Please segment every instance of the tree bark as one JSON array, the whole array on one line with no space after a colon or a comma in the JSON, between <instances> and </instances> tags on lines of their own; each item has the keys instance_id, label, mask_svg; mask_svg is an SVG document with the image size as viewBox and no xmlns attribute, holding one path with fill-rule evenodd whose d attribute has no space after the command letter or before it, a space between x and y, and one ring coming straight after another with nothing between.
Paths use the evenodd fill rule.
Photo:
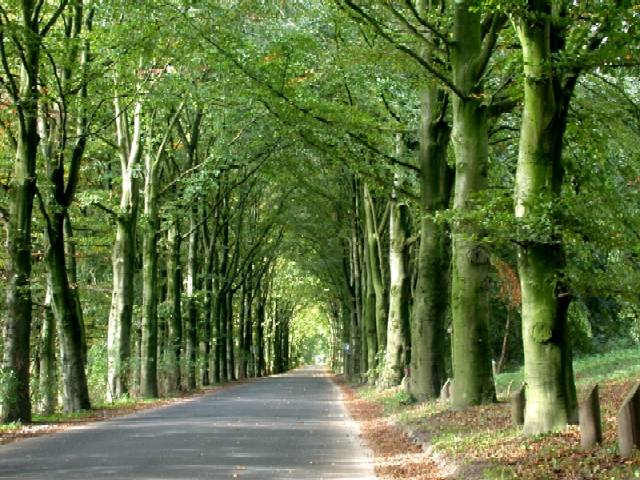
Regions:
<instances>
[{"instance_id":1,"label":"tree bark","mask_svg":"<svg viewBox=\"0 0 640 480\"><path fill-rule=\"evenodd\" d=\"M74 293L69 282L65 252L64 225L67 212L63 209L48 217L47 234L49 243L46 256L47 268L52 290L52 308L56 321L59 337L63 384L63 408L66 413L90 409L90 404L85 370L84 331Z\"/></svg>"},{"instance_id":2,"label":"tree bark","mask_svg":"<svg viewBox=\"0 0 640 480\"><path fill-rule=\"evenodd\" d=\"M187 312L186 325L186 343L185 354L187 365L186 375L187 387L189 390L196 389L197 332L198 308L196 301L196 294L199 288L198 250L199 242L197 228L197 208L193 207L190 213L190 233L188 237L187 283L186 300L187 303L186 308Z\"/></svg>"},{"instance_id":3,"label":"tree bark","mask_svg":"<svg viewBox=\"0 0 640 480\"><path fill-rule=\"evenodd\" d=\"M421 193L421 231L417 262L417 276L412 315L411 340L411 370L408 387L410 393L419 400L437 397L446 379L445 368L445 327L449 290L449 250L448 231L446 225L433 219L433 215L448 208L450 198L453 173L447 162L447 149L450 137L450 128L446 120L447 94L436 86L426 86L422 94L420 143Z\"/></svg>"},{"instance_id":4,"label":"tree bark","mask_svg":"<svg viewBox=\"0 0 640 480\"><path fill-rule=\"evenodd\" d=\"M567 315L570 297L563 282L561 273L565 265L564 249L560 239L551 234L546 240L542 234L533 239L522 239L518 247L518 262L522 293L522 321L525 364L526 404L524 434L536 434L556 429L576 420L577 401L571 361L570 340L568 336ZM563 91L551 68L552 60L552 2L541 0L530 3L528 17L520 20L518 31L523 54L525 80L524 85L524 105L516 179L515 208L516 218L524 225L537 220L541 207L552 217L551 206L560 195L563 176L561 153L569 101L574 83Z\"/></svg>"},{"instance_id":5,"label":"tree bark","mask_svg":"<svg viewBox=\"0 0 640 480\"><path fill-rule=\"evenodd\" d=\"M157 364L158 336L158 317L157 313L158 295L158 262L157 239L160 226L158 185L159 179L159 158L147 151L145 158L144 216L143 237L142 295L143 299L142 317L140 395L144 398L158 398Z\"/></svg>"},{"instance_id":6,"label":"tree bark","mask_svg":"<svg viewBox=\"0 0 640 480\"><path fill-rule=\"evenodd\" d=\"M55 346L56 331L55 320L51 306L52 288L48 280L43 314L43 318L40 338L41 346L39 370L40 375L39 380L39 386L40 402L39 409L41 414L46 415L50 415L55 412L57 404L57 380Z\"/></svg>"},{"instance_id":7,"label":"tree bark","mask_svg":"<svg viewBox=\"0 0 640 480\"><path fill-rule=\"evenodd\" d=\"M19 118L17 137L17 146L9 197L9 216L6 242L8 257L7 267L6 314L3 333L4 342L2 372L4 388L0 394L2 401L0 418L2 422L31 421L31 406L29 380L30 348L30 339L32 315L31 276L31 235L33 204L36 187L36 160L39 137L37 129L38 103L38 78L41 42L38 19L34 17L34 2L22 2L22 12L23 26L29 39L22 46L22 57L19 90L11 92ZM6 76L11 76L12 72L5 71Z\"/></svg>"},{"instance_id":8,"label":"tree bark","mask_svg":"<svg viewBox=\"0 0 640 480\"><path fill-rule=\"evenodd\" d=\"M469 220L462 218L454 222L452 229L452 290L451 305L453 329L452 336L453 377L452 406L458 409L495 400L495 390L492 375L488 330L489 304L487 295L489 284L489 255L484 246L472 238L480 232L468 224ZM455 84L465 96L461 97L457 95L453 97L453 124L452 138L456 159L454 208L457 214L463 216L472 212L471 202L474 195L486 188L488 161L488 127L486 107L480 102L483 97L481 77L484 69L477 63L483 56L483 44L481 36L481 16L471 0L455 2L454 39L452 53L452 65Z\"/></svg>"},{"instance_id":9,"label":"tree bark","mask_svg":"<svg viewBox=\"0 0 640 480\"><path fill-rule=\"evenodd\" d=\"M400 384L405 374L405 370L409 364L410 356L409 352L410 344L410 307L411 295L409 265L409 246L407 242L410 235L409 230L409 213L407 204L398 202L395 190L392 194L390 209L390 250L389 254L390 276L389 311L387 326L387 342L385 354L384 367L381 375L380 388L389 388Z\"/></svg>"},{"instance_id":10,"label":"tree bark","mask_svg":"<svg viewBox=\"0 0 640 480\"><path fill-rule=\"evenodd\" d=\"M181 306L182 284L182 274L180 252L181 246L180 223L178 219L174 219L167 233L168 252L167 273L167 300L170 310L168 326L168 384L170 392L178 391L181 387L182 336L182 313Z\"/></svg>"},{"instance_id":11,"label":"tree bark","mask_svg":"<svg viewBox=\"0 0 640 480\"><path fill-rule=\"evenodd\" d=\"M140 102L135 102L133 122L134 128L130 137L126 112L121 108L119 94L115 95L115 107L117 135L120 156L122 184L119 210L116 217L116 236L112 256L112 299L108 322L107 345L107 401L111 402L129 393L129 386L131 346L131 333L135 286L134 282L136 247L136 235L138 216L138 194L139 186L136 172L141 156L141 130L140 120L142 107Z\"/></svg>"},{"instance_id":12,"label":"tree bark","mask_svg":"<svg viewBox=\"0 0 640 480\"><path fill-rule=\"evenodd\" d=\"M374 313L376 325L377 345L377 349L374 355L376 356L384 354L386 346L387 322L387 315L388 313L385 281L383 277L382 264L379 233L377 230L374 204L372 198L366 185L365 186L364 203L366 232L367 238L366 244L369 263L369 270L370 280L375 298Z\"/></svg>"}]
</instances>

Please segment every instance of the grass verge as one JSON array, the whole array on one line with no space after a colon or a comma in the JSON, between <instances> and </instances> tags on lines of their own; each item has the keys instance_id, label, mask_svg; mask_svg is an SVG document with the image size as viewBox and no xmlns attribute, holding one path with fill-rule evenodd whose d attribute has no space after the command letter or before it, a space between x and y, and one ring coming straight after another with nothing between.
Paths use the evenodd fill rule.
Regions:
<instances>
[{"instance_id":1,"label":"grass verge","mask_svg":"<svg viewBox=\"0 0 640 480\"><path fill-rule=\"evenodd\" d=\"M504 401L494 404L469 408L463 411L450 411L448 404L436 401L411 404L408 395L399 388L380 392L370 387L359 387L356 395L379 408L386 419L399 425L433 447L433 451L459 466L458 471L452 478L500 480L514 479L529 480L553 479L572 480L624 480L640 478L640 452L627 460L621 459L617 452L617 413L623 399L640 375L640 347L577 359L574 365L580 395L590 384L599 383L604 441L602 446L587 450L580 449L580 435L578 426L569 426L558 432L532 437L522 437L520 428L512 427L509 404ZM522 383L522 371L501 374L496 381L500 399L504 399L509 383L514 391ZM441 478L437 475L432 477L403 477L408 478Z\"/></svg>"}]
</instances>

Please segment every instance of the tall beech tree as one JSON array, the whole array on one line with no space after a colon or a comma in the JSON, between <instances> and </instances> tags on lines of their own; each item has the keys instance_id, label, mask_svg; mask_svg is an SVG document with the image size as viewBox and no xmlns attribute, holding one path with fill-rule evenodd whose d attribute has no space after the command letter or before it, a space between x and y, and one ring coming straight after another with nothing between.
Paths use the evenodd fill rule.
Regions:
<instances>
[{"instance_id":1,"label":"tall beech tree","mask_svg":"<svg viewBox=\"0 0 640 480\"><path fill-rule=\"evenodd\" d=\"M143 246L142 252L143 270L142 301L143 305L142 324L140 394L144 397L153 398L158 396L158 309L158 253L157 244L160 231L160 215L161 199L160 195L161 169L169 154L167 147L172 137L174 127L184 106L182 103L158 136L157 129L157 120L153 117L149 123L148 136L151 139L158 137L160 141L157 145L150 141L147 144L144 155L144 205Z\"/></svg>"},{"instance_id":2,"label":"tall beech tree","mask_svg":"<svg viewBox=\"0 0 640 480\"><path fill-rule=\"evenodd\" d=\"M379 384L387 388L400 384L406 373L410 359L410 311L411 293L409 263L410 228L409 223L409 208L407 204L399 201L397 197L397 193L394 189L391 200L389 227L390 235L389 262L390 266L389 309L387 328L387 342L383 367ZM398 151L402 152L403 148L399 146ZM399 183L397 177L394 183Z\"/></svg>"},{"instance_id":3,"label":"tall beech tree","mask_svg":"<svg viewBox=\"0 0 640 480\"><path fill-rule=\"evenodd\" d=\"M107 401L113 401L129 392L129 376L131 348L131 332L135 290L134 282L139 201L139 179L136 173L140 165L143 153L142 136L142 104L140 99L136 99L132 106L124 105L121 95L117 90L114 97L117 148L121 170L120 205L114 216L116 224L116 235L112 255L112 297L108 323L107 351L108 359L107 384Z\"/></svg>"},{"instance_id":4,"label":"tall beech tree","mask_svg":"<svg viewBox=\"0 0 640 480\"><path fill-rule=\"evenodd\" d=\"M51 75L56 79L57 91L54 101L41 100L39 123L40 144L45 165L45 191L38 194L40 209L45 220L47 243L46 261L51 291L51 304L59 334L63 383L63 405L65 412L74 412L91 408L85 370L85 331L76 279L74 250L69 248L73 241L71 237L72 231L69 208L74 198L79 179L80 165L84 155L88 136L88 91L87 64L89 56L89 43L82 35L83 26L91 27L93 10L84 11L82 2L77 1L68 13L63 15L65 26L64 42L68 45L62 59L55 63L52 55L47 56L53 65ZM68 92L78 90L75 97ZM71 138L75 138L70 149Z\"/></svg>"},{"instance_id":5,"label":"tall beech tree","mask_svg":"<svg viewBox=\"0 0 640 480\"><path fill-rule=\"evenodd\" d=\"M524 66L524 101L515 192L515 215L519 225L518 264L522 295L522 321L525 363L526 404L524 433L533 434L549 431L577 421L577 404L567 315L573 292L564 275L567 260L561 235L556 231L540 231L540 218L548 217L554 225L560 223L556 207L562 196L565 169L562 154L569 117L569 108L579 77L585 69L602 62L608 52L615 55L626 42L627 27L634 13L622 2L615 2L589 14L579 6L547 0L530 1L519 14L517 24ZM571 23L578 12L594 20L587 29L580 23L576 26ZM574 54L574 59L565 66L555 60L568 53ZM587 58L580 58L577 52L582 52Z\"/></svg>"},{"instance_id":6,"label":"tall beech tree","mask_svg":"<svg viewBox=\"0 0 640 480\"><path fill-rule=\"evenodd\" d=\"M452 257L451 294L453 375L456 386L453 390L452 401L455 409L495 400L488 339L489 306L487 292L489 277L489 255L485 247L472 237L479 233L469 218L477 208L473 204L474 197L485 189L488 164L488 108L493 98L484 89L484 79L501 30L507 18L498 11L494 12L471 1L434 2L432 11L417 10L410 1L403 11L391 3L382 2L380 13L350 0L342 0L343 4L357 17L372 27L377 34L414 60L435 81L451 92L453 115L452 139L456 160L456 168L453 207L456 218L452 224ZM396 36L391 26L396 22L422 43L434 47L434 42L420 33L411 19L440 40L446 57L437 61L424 56L414 47ZM451 15L451 31L442 31L432 21L432 16Z\"/></svg>"},{"instance_id":7,"label":"tall beech tree","mask_svg":"<svg viewBox=\"0 0 640 480\"><path fill-rule=\"evenodd\" d=\"M4 343L2 370L4 390L2 394L2 419L9 422L17 420L31 421L31 406L29 382L30 340L32 313L31 278L31 238L33 203L36 190L36 159L39 140L38 129L38 120L40 65L44 39L55 27L70 2L66 0L48 3L44 9L33 0L25 0L16 5L16 11L7 11L6 7L0 7L0 56L3 74L0 84L16 112L17 118L14 131L7 132L10 143L15 149L14 165L9 187L9 209L3 217L7 218L8 283L6 291L6 306L3 337ZM14 52L13 47L19 50L19 55ZM13 63L14 53L18 60ZM19 71L14 70L17 64Z\"/></svg>"}]
</instances>

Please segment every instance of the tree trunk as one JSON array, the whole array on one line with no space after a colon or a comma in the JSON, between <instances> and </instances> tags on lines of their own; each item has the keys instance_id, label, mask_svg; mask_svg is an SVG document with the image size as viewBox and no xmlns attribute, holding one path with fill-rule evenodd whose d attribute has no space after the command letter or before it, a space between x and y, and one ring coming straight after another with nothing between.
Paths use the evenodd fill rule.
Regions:
<instances>
[{"instance_id":1,"label":"tree trunk","mask_svg":"<svg viewBox=\"0 0 640 480\"><path fill-rule=\"evenodd\" d=\"M366 330L365 334L367 347L367 359L368 369L366 370L370 381L374 380L373 376L377 365L378 337L377 332L375 304L376 298L371 277L370 259L367 251L368 247L363 245L364 266L363 277L364 281L363 310L363 323Z\"/></svg>"},{"instance_id":2,"label":"tree trunk","mask_svg":"<svg viewBox=\"0 0 640 480\"><path fill-rule=\"evenodd\" d=\"M478 233L477 229L468 225L469 220L459 219L452 227L452 290L451 305L453 329L452 340L453 379L452 406L459 409L495 400L495 389L492 376L491 359L488 332L489 303L488 298L489 276L489 255L484 246L473 239L473 235ZM456 159L454 208L459 215L470 214L473 208L471 204L473 196L486 187L488 162L488 128L486 108L481 102L483 97L480 68L475 64L482 55L481 24L480 14L472 1L458 1L455 7L454 34L454 47L452 51L452 64L455 84L465 97L453 96L453 127L452 138Z\"/></svg>"},{"instance_id":3,"label":"tree trunk","mask_svg":"<svg viewBox=\"0 0 640 480\"><path fill-rule=\"evenodd\" d=\"M128 393L129 385L131 346L131 332L135 287L134 281L136 248L136 237L138 210L138 186L137 171L141 150L140 126L141 106L139 102L134 105L134 129L131 142L128 141L129 136L127 132L129 128L125 111L121 110L119 96L116 95L115 101L117 136L120 152L122 184L120 206L116 219L116 235L112 257L112 299L108 323L107 344L107 401L111 402Z\"/></svg>"},{"instance_id":4,"label":"tree trunk","mask_svg":"<svg viewBox=\"0 0 640 480\"><path fill-rule=\"evenodd\" d=\"M50 415L55 412L57 404L57 379L56 366L55 343L55 318L51 309L52 294L51 283L48 280L43 316L42 326L40 339L41 345L39 371L40 375L39 380L39 385L40 401L39 410L42 415Z\"/></svg>"},{"instance_id":5,"label":"tree trunk","mask_svg":"<svg viewBox=\"0 0 640 480\"><path fill-rule=\"evenodd\" d=\"M421 193L421 207L422 219L420 223L421 231L417 262L417 278L414 295L411 334L411 370L408 387L411 394L419 400L438 397L441 386L445 383L445 357L446 353L445 328L449 289L449 246L447 226L435 221L432 215L448 208L451 190L452 171L447 162L447 151L450 135L450 128L446 120L446 107L447 101L445 92L434 86L427 86L423 91L422 98L420 141Z\"/></svg>"},{"instance_id":6,"label":"tree trunk","mask_svg":"<svg viewBox=\"0 0 640 480\"><path fill-rule=\"evenodd\" d=\"M175 219L169 229L167 242L168 246L167 279L167 300L170 310L168 328L168 387L170 392L175 392L181 388L181 365L182 343L182 319L181 304L182 284L181 261L180 256L181 240L179 220Z\"/></svg>"},{"instance_id":7,"label":"tree trunk","mask_svg":"<svg viewBox=\"0 0 640 480\"><path fill-rule=\"evenodd\" d=\"M158 186L159 178L159 159L147 152L145 156L145 173L144 206L145 221L143 235L142 295L143 299L142 320L140 394L143 398L158 398L157 348L158 344L158 316L157 312L158 296L158 263L157 240L160 226Z\"/></svg>"},{"instance_id":8,"label":"tree trunk","mask_svg":"<svg viewBox=\"0 0 640 480\"><path fill-rule=\"evenodd\" d=\"M53 214L48 217L47 235L49 243L46 256L48 273L52 290L52 309L55 317L59 335L63 390L63 408L66 413L90 409L90 405L85 368L84 331L75 294L70 284L67 270L65 250L64 227L66 213L65 209L59 209Z\"/></svg>"},{"instance_id":9,"label":"tree trunk","mask_svg":"<svg viewBox=\"0 0 640 480\"><path fill-rule=\"evenodd\" d=\"M198 248L199 244L197 227L198 217L197 207L192 207L190 214L190 233L188 239L187 289L187 309L186 332L186 348L185 353L187 364L187 387L190 391L196 388L196 372L197 338L198 308L195 297L199 288L198 253Z\"/></svg>"},{"instance_id":10,"label":"tree trunk","mask_svg":"<svg viewBox=\"0 0 640 480\"><path fill-rule=\"evenodd\" d=\"M376 225L375 210L373 200L366 185L365 184L364 204L367 241L366 243L369 262L369 274L375 297L375 308L374 312L376 325L377 345L377 350L374 356L383 355L386 347L387 321L387 301L385 283L382 270L382 260L380 257L380 240Z\"/></svg>"},{"instance_id":11,"label":"tree trunk","mask_svg":"<svg viewBox=\"0 0 640 480\"><path fill-rule=\"evenodd\" d=\"M522 294L522 320L525 366L526 401L524 434L536 434L560 428L576 419L577 403L571 360L570 341L568 336L567 315L570 297L562 281L562 271L565 265L564 251L560 239L552 236L546 240L538 235L533 239L523 239L518 246L518 263ZM573 87L564 91L560 88L552 70L552 43L551 2L543 0L531 3L529 14L536 15L537 21L527 18L520 20L518 31L523 53L525 79L524 90L524 105L516 179L515 210L516 217L523 225L536 224L540 215L553 214L546 205L554 205L560 195L563 175L561 153L569 101Z\"/></svg>"},{"instance_id":12,"label":"tree trunk","mask_svg":"<svg viewBox=\"0 0 640 480\"><path fill-rule=\"evenodd\" d=\"M232 381L236 380L235 361L234 313L234 305L233 303L234 295L233 291L227 291L227 301L228 305L227 310L227 318L225 323L226 327L226 338L227 358L228 366L227 368L228 376L227 380Z\"/></svg>"},{"instance_id":13,"label":"tree trunk","mask_svg":"<svg viewBox=\"0 0 640 480\"><path fill-rule=\"evenodd\" d=\"M263 377L266 373L266 367L264 343L264 328L266 319L265 308L266 299L261 289L259 287L257 296L258 300L256 308L256 377Z\"/></svg>"},{"instance_id":14,"label":"tree trunk","mask_svg":"<svg viewBox=\"0 0 640 480\"><path fill-rule=\"evenodd\" d=\"M407 242L409 235L409 213L407 204L398 203L395 191L392 195L390 210L390 252L389 256L390 272L390 279L389 312L387 326L387 340L383 370L381 375L380 388L388 388L398 385L402 382L409 359L410 333L409 329L410 317L410 301L409 248Z\"/></svg>"},{"instance_id":15,"label":"tree trunk","mask_svg":"<svg viewBox=\"0 0 640 480\"><path fill-rule=\"evenodd\" d=\"M205 263L204 278L204 300L202 316L202 325L200 337L200 347L202 370L201 377L202 385L209 385L216 382L215 375L212 371L212 352L212 328L217 316L216 286L214 280L216 260L215 246L215 242L211 242L207 249L207 258Z\"/></svg>"},{"instance_id":16,"label":"tree trunk","mask_svg":"<svg viewBox=\"0 0 640 480\"><path fill-rule=\"evenodd\" d=\"M31 275L31 235L33 203L36 187L36 160L39 137L37 130L38 98L38 79L40 46L39 23L33 19L34 2L23 2L21 18L25 19L24 26L30 40L23 45L19 92L15 92L19 117L16 154L9 196L9 216L6 242L8 257L7 265L6 314L3 333L4 341L2 370L3 384L1 414L1 422L31 421L31 406L29 382L30 350L30 338L32 314Z\"/></svg>"}]
</instances>

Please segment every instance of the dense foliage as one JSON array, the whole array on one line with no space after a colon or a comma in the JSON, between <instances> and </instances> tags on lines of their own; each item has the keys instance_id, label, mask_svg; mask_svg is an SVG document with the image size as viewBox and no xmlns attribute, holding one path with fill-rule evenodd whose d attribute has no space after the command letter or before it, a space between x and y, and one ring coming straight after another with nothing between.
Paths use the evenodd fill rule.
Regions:
<instances>
[{"instance_id":1,"label":"dense foliage","mask_svg":"<svg viewBox=\"0 0 640 480\"><path fill-rule=\"evenodd\" d=\"M638 87L638 9L632 2L500 1L311 2L62 0L10 1L0 8L0 215L6 247L0 251L2 342L2 419L29 421L32 411L79 410L124 396L154 397L213 383L285 371L301 362L326 360L351 378L387 387L402 383L415 398L434 397L449 376L454 378L454 405L459 408L495 400L493 373L524 362L528 396L526 431L536 434L572 420L576 411L571 355L638 343L640 337L638 225L640 98ZM557 399L541 408L536 396Z\"/></svg>"}]
</instances>

